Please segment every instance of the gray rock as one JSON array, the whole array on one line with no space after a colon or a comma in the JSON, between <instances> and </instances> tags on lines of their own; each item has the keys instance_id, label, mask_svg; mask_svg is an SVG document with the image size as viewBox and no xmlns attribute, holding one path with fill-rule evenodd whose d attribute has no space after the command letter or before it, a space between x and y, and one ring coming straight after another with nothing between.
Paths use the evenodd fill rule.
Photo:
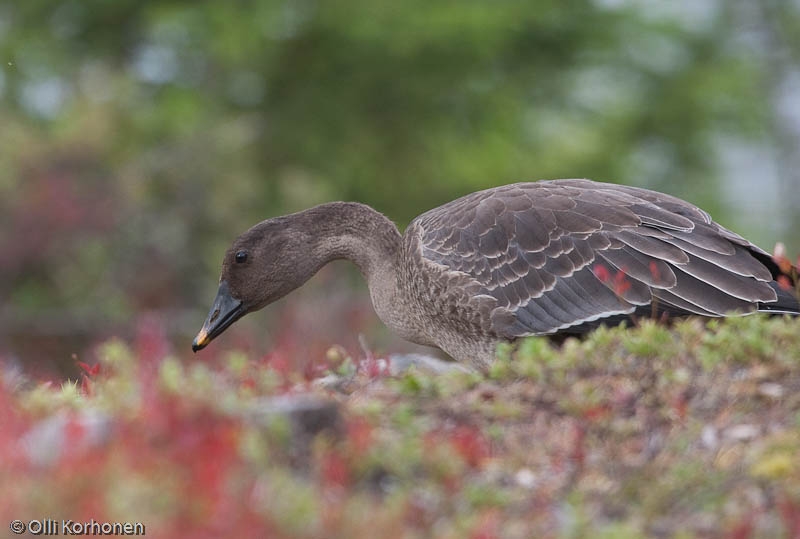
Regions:
<instances>
[{"instance_id":1,"label":"gray rock","mask_svg":"<svg viewBox=\"0 0 800 539\"><path fill-rule=\"evenodd\" d=\"M394 376L401 374L412 367L414 367L424 372L435 374L439 374L456 371L463 372L474 372L474 370L463 364L452 361L445 361L432 356L421 354L394 354L388 357L390 374Z\"/></svg>"},{"instance_id":2,"label":"gray rock","mask_svg":"<svg viewBox=\"0 0 800 539\"><path fill-rule=\"evenodd\" d=\"M311 455L311 444L316 435L325 434L336 440L341 436L342 422L339 405L336 401L311 394L289 394L280 396L260 398L245 414L245 418L269 429L273 429L277 422L285 421L289 428L289 453L292 465L299 468L305 468Z\"/></svg>"},{"instance_id":3,"label":"gray rock","mask_svg":"<svg viewBox=\"0 0 800 539\"><path fill-rule=\"evenodd\" d=\"M75 412L59 412L52 416L37 422L20 440L20 444L32 464L42 467L48 467L57 463L65 452L77 452L84 451L105 443L109 437L109 431L111 422L109 416L96 410L87 409ZM79 435L72 435L69 429L76 429Z\"/></svg>"}]
</instances>

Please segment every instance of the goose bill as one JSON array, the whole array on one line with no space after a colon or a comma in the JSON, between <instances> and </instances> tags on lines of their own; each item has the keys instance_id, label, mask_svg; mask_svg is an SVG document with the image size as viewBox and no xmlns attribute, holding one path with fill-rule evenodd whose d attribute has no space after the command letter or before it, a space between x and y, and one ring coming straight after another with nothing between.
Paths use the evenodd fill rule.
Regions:
<instances>
[{"instance_id":1,"label":"goose bill","mask_svg":"<svg viewBox=\"0 0 800 539\"><path fill-rule=\"evenodd\" d=\"M223 332L232 324L247 312L241 301L237 300L231 296L227 282L222 281L219 286L217 294L210 312L201 329L195 338L192 344L192 350L195 352L204 348L215 338Z\"/></svg>"}]
</instances>

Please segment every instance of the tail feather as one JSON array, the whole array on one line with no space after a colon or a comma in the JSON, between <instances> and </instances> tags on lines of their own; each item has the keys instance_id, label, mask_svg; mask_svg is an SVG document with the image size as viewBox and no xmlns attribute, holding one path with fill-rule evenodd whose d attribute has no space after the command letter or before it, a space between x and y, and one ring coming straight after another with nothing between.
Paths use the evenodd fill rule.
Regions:
<instances>
[{"instance_id":1,"label":"tail feather","mask_svg":"<svg viewBox=\"0 0 800 539\"><path fill-rule=\"evenodd\" d=\"M758 311L774 314L781 314L800 315L800 283L798 283L798 267L792 264L786 253L785 246L781 243L777 243L772 256L757 248L752 248L749 253L768 268L774 280L770 284L777 294L777 301L758 304Z\"/></svg>"},{"instance_id":2,"label":"tail feather","mask_svg":"<svg viewBox=\"0 0 800 539\"><path fill-rule=\"evenodd\" d=\"M774 314L785 314L800 315L800 302L797 291L790 287L788 288L773 280L770 284L777 294L777 301L766 303L759 303L758 311Z\"/></svg>"}]
</instances>

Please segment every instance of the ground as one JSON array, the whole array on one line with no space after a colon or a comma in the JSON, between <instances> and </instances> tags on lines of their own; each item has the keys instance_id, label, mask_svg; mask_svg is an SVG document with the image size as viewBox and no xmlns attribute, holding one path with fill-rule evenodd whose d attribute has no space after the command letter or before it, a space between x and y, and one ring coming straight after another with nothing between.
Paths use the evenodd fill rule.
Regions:
<instances>
[{"instance_id":1,"label":"ground","mask_svg":"<svg viewBox=\"0 0 800 539\"><path fill-rule=\"evenodd\" d=\"M241 352L228 352L207 361L180 360L165 353L156 336L133 343L111 340L97 349L97 362L83 365L84 375L78 383L44 384L7 369L4 373L0 423L0 511L5 522L44 519L144 523L148 537L440 537L449 538L673 537L800 538L800 320L752 316L708 323L690 320L667 326L647 320L632 328L601 329L582 341L570 339L558 347L538 338L504 350L488 374L452 369L437 374L417 365L392 374L386 361L370 357L352 358L339 348L297 370L290 358L273 355L254 359Z\"/></svg>"}]
</instances>

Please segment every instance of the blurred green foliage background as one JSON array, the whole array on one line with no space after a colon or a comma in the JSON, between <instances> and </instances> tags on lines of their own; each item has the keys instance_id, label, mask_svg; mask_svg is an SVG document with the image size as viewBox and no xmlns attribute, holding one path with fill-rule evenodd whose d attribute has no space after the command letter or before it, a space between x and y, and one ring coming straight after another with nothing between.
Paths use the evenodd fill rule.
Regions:
<instances>
[{"instance_id":1,"label":"blurred green foliage background","mask_svg":"<svg viewBox=\"0 0 800 539\"><path fill-rule=\"evenodd\" d=\"M67 356L101 335L125 332L142 312L162 312L171 334L187 347L213 297L220 259L231 238L260 219L338 198L369 203L403 226L418 213L473 190L516 181L566 177L586 177L653 188L689 199L712 213L720 222L769 249L781 239L793 254L800 249L800 3L795 0L553 0L501 1L265 0L259 1L5 0L0 7L0 355L28 361L28 356ZM342 280L322 279L323 286L341 286Z\"/></svg>"}]
</instances>

